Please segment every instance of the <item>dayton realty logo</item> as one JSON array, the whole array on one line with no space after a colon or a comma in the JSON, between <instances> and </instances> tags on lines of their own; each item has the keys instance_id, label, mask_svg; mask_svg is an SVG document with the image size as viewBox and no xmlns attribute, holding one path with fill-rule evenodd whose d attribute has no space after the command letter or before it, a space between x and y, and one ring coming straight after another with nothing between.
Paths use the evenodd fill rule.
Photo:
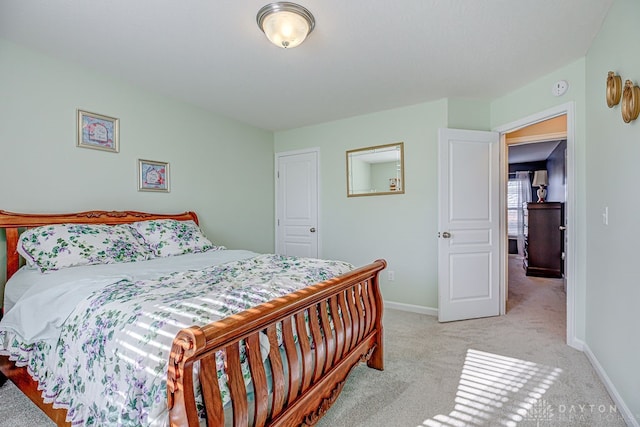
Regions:
<instances>
[{"instance_id":1,"label":"dayton realty logo","mask_svg":"<svg viewBox=\"0 0 640 427\"><path fill-rule=\"evenodd\" d=\"M545 399L541 399L537 400L527 412L527 414L523 417L523 421L531 421L536 422L536 426L544 425L554 420L554 407L548 403Z\"/></svg>"},{"instance_id":2,"label":"dayton realty logo","mask_svg":"<svg viewBox=\"0 0 640 427\"><path fill-rule=\"evenodd\" d=\"M536 427L547 426L556 426L579 423L587 425L595 423L606 423L623 422L624 418L620 414L616 405L608 404L570 404L550 405L547 400L541 399L534 404L523 418L523 422L531 422L523 425L532 425L535 423Z\"/></svg>"},{"instance_id":3,"label":"dayton realty logo","mask_svg":"<svg viewBox=\"0 0 640 427\"><path fill-rule=\"evenodd\" d=\"M612 404L586 404L566 405L558 405L558 419L564 422L601 422L599 423L606 422L622 421L623 419L622 415L618 412L617 406Z\"/></svg>"}]
</instances>

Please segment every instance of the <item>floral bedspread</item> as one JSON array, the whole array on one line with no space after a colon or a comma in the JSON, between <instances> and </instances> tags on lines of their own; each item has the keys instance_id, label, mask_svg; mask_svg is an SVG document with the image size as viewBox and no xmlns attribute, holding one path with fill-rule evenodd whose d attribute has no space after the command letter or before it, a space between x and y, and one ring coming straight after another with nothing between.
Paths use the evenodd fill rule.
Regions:
<instances>
[{"instance_id":1,"label":"floral bedspread","mask_svg":"<svg viewBox=\"0 0 640 427\"><path fill-rule=\"evenodd\" d=\"M203 325L353 269L352 265L343 262L269 255L262 255L248 259L231 262L204 269L170 273L156 279L140 280L120 279L103 287L78 304L64 323L57 343L53 341L23 342L15 331L0 329L0 353L7 354L20 365L27 365L32 376L39 381L45 400L68 410L68 420L74 425L129 426L159 426L167 424L166 389L166 374L172 339L180 329L193 325ZM224 404L229 400L223 375L219 375Z\"/></svg>"}]
</instances>

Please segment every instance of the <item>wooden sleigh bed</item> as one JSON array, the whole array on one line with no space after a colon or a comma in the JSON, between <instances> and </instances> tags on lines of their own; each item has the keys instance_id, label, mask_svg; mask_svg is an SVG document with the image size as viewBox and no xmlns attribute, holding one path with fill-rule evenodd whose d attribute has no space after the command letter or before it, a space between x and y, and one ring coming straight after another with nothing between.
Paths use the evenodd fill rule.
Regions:
<instances>
[{"instance_id":1,"label":"wooden sleigh bed","mask_svg":"<svg viewBox=\"0 0 640 427\"><path fill-rule=\"evenodd\" d=\"M194 389L201 389L202 400L200 414L205 413L207 426L310 426L316 424L338 397L351 370L361 361L378 370L383 370L383 353L382 302L377 275L387 265L383 259L373 263L203 326L184 328L173 339L166 381L169 422L172 426L201 426ZM114 225L154 219L198 220L194 212L172 215L154 214L126 211L92 211L68 214L16 214L0 210L0 227L6 230L7 281L20 268L21 259L17 251L19 235L26 228L54 224L101 224ZM69 425L65 420L67 412L44 402L36 382L30 377L25 367L18 367L5 356L0 356L0 371L12 381L58 425ZM214 354L222 350L226 355L226 375L232 407L223 409ZM246 361L249 365L254 394L248 398L241 370L240 346L246 345ZM267 357L260 353L260 333L267 337L270 345ZM310 340L294 338L295 332L307 329ZM194 366L198 366L197 375L194 380Z\"/></svg>"}]
</instances>

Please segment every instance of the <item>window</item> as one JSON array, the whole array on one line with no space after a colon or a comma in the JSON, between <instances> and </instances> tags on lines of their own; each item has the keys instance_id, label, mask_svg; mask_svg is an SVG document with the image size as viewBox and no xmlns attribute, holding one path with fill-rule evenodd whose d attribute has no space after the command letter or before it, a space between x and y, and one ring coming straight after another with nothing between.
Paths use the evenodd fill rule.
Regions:
<instances>
[{"instance_id":1,"label":"window","mask_svg":"<svg viewBox=\"0 0 640 427\"><path fill-rule=\"evenodd\" d=\"M522 208L522 204L520 203L519 190L521 184L521 180L511 179L508 182L507 200L508 218L508 236L514 237L518 235L518 213Z\"/></svg>"}]
</instances>

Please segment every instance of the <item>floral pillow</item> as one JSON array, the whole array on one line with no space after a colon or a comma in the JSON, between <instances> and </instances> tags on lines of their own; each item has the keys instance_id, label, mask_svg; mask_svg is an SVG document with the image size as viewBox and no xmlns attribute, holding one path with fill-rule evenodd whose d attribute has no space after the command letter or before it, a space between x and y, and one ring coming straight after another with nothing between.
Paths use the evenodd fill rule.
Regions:
<instances>
[{"instance_id":1,"label":"floral pillow","mask_svg":"<svg viewBox=\"0 0 640 427\"><path fill-rule=\"evenodd\" d=\"M153 254L143 245L139 241L128 227L121 225L110 226L99 224L62 224L31 228L22 233L18 246L18 251L26 260L28 265L36 267L42 272L75 266L139 261L152 258Z\"/></svg>"},{"instance_id":2,"label":"floral pillow","mask_svg":"<svg viewBox=\"0 0 640 427\"><path fill-rule=\"evenodd\" d=\"M221 246L216 246L208 239L204 236L196 223L193 220L183 221L168 219L135 222L129 225L139 233L140 237L157 257L165 257L190 253L205 252L209 250L214 250L225 249Z\"/></svg>"}]
</instances>

